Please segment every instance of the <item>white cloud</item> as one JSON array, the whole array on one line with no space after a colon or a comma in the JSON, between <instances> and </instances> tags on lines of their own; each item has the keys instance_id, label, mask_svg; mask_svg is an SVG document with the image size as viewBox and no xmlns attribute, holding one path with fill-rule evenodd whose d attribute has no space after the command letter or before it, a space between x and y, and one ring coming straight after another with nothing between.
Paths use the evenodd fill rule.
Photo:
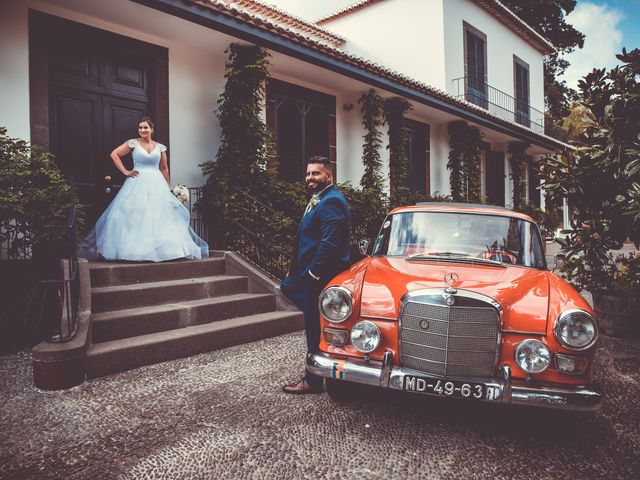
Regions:
<instances>
[{"instance_id":1,"label":"white cloud","mask_svg":"<svg viewBox=\"0 0 640 480\"><path fill-rule=\"evenodd\" d=\"M571 64L561 79L565 80L570 87L577 88L578 80L596 68L610 68L619 63L615 56L622 49L622 34L618 25L623 16L621 12L608 6L585 2L577 5L576 9L566 17L567 22L571 24L579 31L585 34L584 47L564 56Z\"/></svg>"}]
</instances>

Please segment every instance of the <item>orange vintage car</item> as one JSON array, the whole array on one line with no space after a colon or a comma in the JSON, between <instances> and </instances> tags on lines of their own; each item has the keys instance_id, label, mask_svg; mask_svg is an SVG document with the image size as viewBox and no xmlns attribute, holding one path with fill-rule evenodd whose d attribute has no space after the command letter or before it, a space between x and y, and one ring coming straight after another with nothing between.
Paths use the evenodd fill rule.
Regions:
<instances>
[{"instance_id":1,"label":"orange vintage car","mask_svg":"<svg viewBox=\"0 0 640 480\"><path fill-rule=\"evenodd\" d=\"M590 380L598 331L591 307L568 283L547 268L539 229L530 217L501 207L444 203L429 203L395 209L385 219L371 254L332 280L319 296L321 331L320 352L308 355L306 369L325 378L327 391L333 397L343 397L353 383L431 395L479 401L547 407L574 410L596 410L601 402L601 391Z\"/></svg>"}]
</instances>

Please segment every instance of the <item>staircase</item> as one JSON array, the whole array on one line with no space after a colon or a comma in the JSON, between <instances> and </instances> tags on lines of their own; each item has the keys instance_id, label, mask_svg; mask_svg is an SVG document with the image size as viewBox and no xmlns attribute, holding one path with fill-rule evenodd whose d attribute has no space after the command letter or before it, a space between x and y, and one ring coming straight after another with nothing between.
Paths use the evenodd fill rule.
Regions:
<instances>
[{"instance_id":1,"label":"staircase","mask_svg":"<svg viewBox=\"0 0 640 480\"><path fill-rule=\"evenodd\" d=\"M269 288L260 288L265 282L256 281L256 274L237 268L238 260L231 266L221 251L217 257L200 260L153 263L137 263L93 262L89 264L91 283L91 326L90 341L86 357L86 378L93 378L146 365L193 355L302 329L302 313L296 310L282 310L282 302Z\"/></svg>"}]
</instances>

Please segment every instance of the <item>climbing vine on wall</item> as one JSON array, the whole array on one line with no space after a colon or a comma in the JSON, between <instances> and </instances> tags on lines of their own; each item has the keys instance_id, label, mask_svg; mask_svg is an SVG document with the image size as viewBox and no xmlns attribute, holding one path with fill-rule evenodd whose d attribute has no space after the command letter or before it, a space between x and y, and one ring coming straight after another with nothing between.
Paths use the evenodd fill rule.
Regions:
<instances>
[{"instance_id":1,"label":"climbing vine on wall","mask_svg":"<svg viewBox=\"0 0 640 480\"><path fill-rule=\"evenodd\" d=\"M263 119L262 113L265 106L266 86L269 64L269 53L261 47L232 43L225 52L229 54L226 64L226 82L223 92L218 100L216 115L220 123L220 146L215 161L206 162L201 166L205 175L211 175L216 167L221 168L236 187L248 187L254 174L259 171L265 171L267 160L271 147L271 136Z\"/></svg>"},{"instance_id":2,"label":"climbing vine on wall","mask_svg":"<svg viewBox=\"0 0 640 480\"><path fill-rule=\"evenodd\" d=\"M481 203L481 180L480 157L482 138L479 128L469 126L465 121L455 121L448 125L450 149L447 166L450 171L450 187L453 200L458 202L475 203Z\"/></svg>"},{"instance_id":3,"label":"climbing vine on wall","mask_svg":"<svg viewBox=\"0 0 640 480\"><path fill-rule=\"evenodd\" d=\"M409 102L399 97L393 97L386 100L384 104L384 114L388 129L389 144L388 145L389 155L390 199L391 209L404 203L409 189L405 187L408 170L408 158L407 154L408 138L405 114L413 109Z\"/></svg>"},{"instance_id":4,"label":"climbing vine on wall","mask_svg":"<svg viewBox=\"0 0 640 480\"><path fill-rule=\"evenodd\" d=\"M218 107L215 113L220 123L220 145L215 161L207 161L200 165L206 180L202 197L198 207L203 213L207 224L216 226L210 232L210 239L213 245L219 248L226 247L224 237L234 219L243 217L244 213L240 211L242 205L236 199L238 189L251 194L262 194L268 181L267 162L272 146L271 135L263 119L269 62L269 54L265 49L249 45L231 44L225 52L229 55L226 64L226 81L224 89L218 100Z\"/></svg>"},{"instance_id":5,"label":"climbing vine on wall","mask_svg":"<svg viewBox=\"0 0 640 480\"><path fill-rule=\"evenodd\" d=\"M362 120L362 124L365 130L362 161L364 166L364 172L360 184L363 190L369 190L378 195L382 195L384 187L384 179L381 172L382 162L380 152L381 147L383 143L382 138L382 133L380 130L384 123L384 103L381 97L372 89L361 96L358 102L361 106Z\"/></svg>"}]
</instances>

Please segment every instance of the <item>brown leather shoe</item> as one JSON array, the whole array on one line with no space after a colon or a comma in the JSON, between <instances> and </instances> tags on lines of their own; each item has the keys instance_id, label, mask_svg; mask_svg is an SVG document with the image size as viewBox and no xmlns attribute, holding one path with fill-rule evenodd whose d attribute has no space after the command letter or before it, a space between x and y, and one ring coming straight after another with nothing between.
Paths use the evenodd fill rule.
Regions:
<instances>
[{"instance_id":1,"label":"brown leather shoe","mask_svg":"<svg viewBox=\"0 0 640 480\"><path fill-rule=\"evenodd\" d=\"M313 394L322 393L323 391L322 383L315 385L310 384L303 378L297 382L287 385L282 387L283 392L293 394Z\"/></svg>"}]
</instances>

